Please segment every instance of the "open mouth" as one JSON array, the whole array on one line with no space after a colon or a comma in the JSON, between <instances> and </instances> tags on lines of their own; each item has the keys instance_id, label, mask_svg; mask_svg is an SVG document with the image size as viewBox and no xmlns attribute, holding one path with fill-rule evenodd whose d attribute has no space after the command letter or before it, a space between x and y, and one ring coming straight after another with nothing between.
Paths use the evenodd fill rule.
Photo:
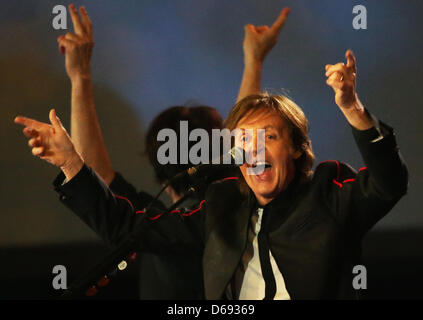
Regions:
<instances>
[{"instance_id":1,"label":"open mouth","mask_svg":"<svg viewBox=\"0 0 423 320\"><path fill-rule=\"evenodd\" d=\"M251 175L258 175L262 174L266 171L271 169L272 165L268 162L258 162L247 166L247 173Z\"/></svg>"}]
</instances>

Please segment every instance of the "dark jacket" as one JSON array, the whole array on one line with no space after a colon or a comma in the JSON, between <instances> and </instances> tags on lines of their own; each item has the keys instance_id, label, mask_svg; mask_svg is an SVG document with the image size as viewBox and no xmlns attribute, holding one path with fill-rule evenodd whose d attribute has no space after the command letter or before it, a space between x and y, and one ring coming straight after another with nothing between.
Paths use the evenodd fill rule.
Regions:
<instances>
[{"instance_id":1,"label":"dark jacket","mask_svg":"<svg viewBox=\"0 0 423 320\"><path fill-rule=\"evenodd\" d=\"M366 232L391 209L406 192L408 184L407 170L399 154L392 128L380 122L380 126L362 132L352 128L353 134L366 166L357 172L347 165L336 161L327 161L318 165L311 180L301 184L295 178L286 190L264 207L261 233L265 232L273 255L284 278L287 290L292 299L354 298L356 293L352 287L352 267L360 263L361 241ZM205 299L221 299L239 263L247 242L247 233L251 212L257 206L254 196L241 194L237 180L226 180L210 185L200 209L193 213L182 212L160 216L159 210L153 209L149 216L155 220L133 214L143 208L136 208L127 201L113 195L92 170L85 166L74 178L63 186L56 180L56 189L60 194L61 201L72 210L86 223L105 240L116 243L131 231L138 220L145 226L140 241L140 250L147 252L190 252L202 256ZM382 131L384 138L372 143Z\"/></svg>"},{"instance_id":2,"label":"dark jacket","mask_svg":"<svg viewBox=\"0 0 423 320\"><path fill-rule=\"evenodd\" d=\"M204 299L204 290L202 284L202 261L201 256L190 251L185 252L182 254L171 251L159 254L150 252L144 252L140 251L137 255L137 259L139 270L139 298L142 300L187 300ZM119 172L115 176L109 187L114 194L124 197L130 201L135 208L144 208L148 206L153 199L151 195L143 191L139 192L128 182L123 177ZM201 200L195 194L186 198L179 206L185 212L193 211L199 208ZM165 205L160 201L156 200L154 207L164 213L166 209Z\"/></svg>"}]
</instances>

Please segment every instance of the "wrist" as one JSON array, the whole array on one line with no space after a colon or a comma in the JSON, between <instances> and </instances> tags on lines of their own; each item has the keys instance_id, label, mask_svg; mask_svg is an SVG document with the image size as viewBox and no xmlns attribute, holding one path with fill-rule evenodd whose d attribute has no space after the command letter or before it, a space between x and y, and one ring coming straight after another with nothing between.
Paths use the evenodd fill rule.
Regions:
<instances>
[{"instance_id":1,"label":"wrist","mask_svg":"<svg viewBox=\"0 0 423 320\"><path fill-rule=\"evenodd\" d=\"M244 58L244 64L246 68L259 68L261 69L263 62L263 60L255 56L247 56L247 54Z\"/></svg>"},{"instance_id":2,"label":"wrist","mask_svg":"<svg viewBox=\"0 0 423 320\"><path fill-rule=\"evenodd\" d=\"M244 75L248 75L248 77L255 79L257 79L257 81L261 81L262 67L262 63L258 60L254 60L252 61L246 61L244 67Z\"/></svg>"},{"instance_id":3,"label":"wrist","mask_svg":"<svg viewBox=\"0 0 423 320\"><path fill-rule=\"evenodd\" d=\"M80 171L83 166L84 163L80 155L75 151L74 151L69 158L60 168L64 174L67 180L68 181L69 181Z\"/></svg>"},{"instance_id":4,"label":"wrist","mask_svg":"<svg viewBox=\"0 0 423 320\"><path fill-rule=\"evenodd\" d=\"M365 111L365 109L363 105L359 99L357 94L356 92L352 101L346 104L345 103L341 105L339 102L338 107L343 111L341 112L357 113L361 113Z\"/></svg>"},{"instance_id":5,"label":"wrist","mask_svg":"<svg viewBox=\"0 0 423 320\"><path fill-rule=\"evenodd\" d=\"M82 73L78 73L70 77L70 78L72 85L74 85L83 84L91 81L91 76L90 72L86 72Z\"/></svg>"},{"instance_id":6,"label":"wrist","mask_svg":"<svg viewBox=\"0 0 423 320\"><path fill-rule=\"evenodd\" d=\"M358 130L365 130L369 129L374 126L373 120L369 116L360 100L357 97L355 102L347 107L340 107L340 108L347 120L350 124L352 126Z\"/></svg>"}]
</instances>

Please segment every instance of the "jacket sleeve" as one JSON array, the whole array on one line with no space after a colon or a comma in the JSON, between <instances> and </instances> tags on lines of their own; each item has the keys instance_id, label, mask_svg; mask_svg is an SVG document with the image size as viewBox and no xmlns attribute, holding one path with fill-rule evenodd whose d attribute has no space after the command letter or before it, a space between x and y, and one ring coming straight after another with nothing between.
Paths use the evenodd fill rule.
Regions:
<instances>
[{"instance_id":1,"label":"jacket sleeve","mask_svg":"<svg viewBox=\"0 0 423 320\"><path fill-rule=\"evenodd\" d=\"M145 192L141 191L142 192L137 192L136 188L124 178L118 171L109 186L110 190L115 194L126 198L137 208L144 208L148 206L154 198L153 196ZM159 208L164 211L166 208L162 202L158 200L154 204L154 208Z\"/></svg>"},{"instance_id":2,"label":"jacket sleeve","mask_svg":"<svg viewBox=\"0 0 423 320\"><path fill-rule=\"evenodd\" d=\"M140 248L147 252L165 252L190 249L201 249L202 242L201 233L203 214L205 204L203 203L198 209L187 212L179 210L175 210L168 214L161 208L153 207L149 213L145 213L144 208L136 207L127 197L114 194L91 168L84 165L78 174L72 179L63 185L64 175L60 174L53 183L62 203L70 209L108 244L117 245L134 231L135 227L141 228L140 241Z\"/></svg>"},{"instance_id":3,"label":"jacket sleeve","mask_svg":"<svg viewBox=\"0 0 423 320\"><path fill-rule=\"evenodd\" d=\"M327 161L324 166L331 172L328 181L331 190L330 195L330 204L337 217L358 236L364 235L378 221L389 212L392 208L407 191L408 185L408 172L405 164L399 152L394 133L392 128L373 117L375 126L367 130L360 131L352 127L353 136L366 166L357 172L348 165L337 161Z\"/></svg>"}]
</instances>

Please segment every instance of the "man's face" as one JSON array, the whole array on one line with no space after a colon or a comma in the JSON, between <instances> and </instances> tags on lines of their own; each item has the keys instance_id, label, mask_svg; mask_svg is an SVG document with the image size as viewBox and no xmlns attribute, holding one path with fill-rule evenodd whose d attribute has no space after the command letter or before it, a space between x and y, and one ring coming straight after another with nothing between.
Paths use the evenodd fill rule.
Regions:
<instances>
[{"instance_id":1,"label":"man's face","mask_svg":"<svg viewBox=\"0 0 423 320\"><path fill-rule=\"evenodd\" d=\"M285 190L293 178L295 171L294 160L300 156L301 152L293 149L289 131L279 113L275 111L262 108L254 112L251 112L241 119L237 125L236 129L241 129L236 137L238 143L243 143L245 152L247 156L247 163L243 164L240 168L246 182L253 192L260 205L265 205L277 196L281 191ZM256 170L256 175L254 172L255 163L250 163L248 155L256 156L259 152L263 152L265 157L265 169ZM264 129L265 134L264 139L265 143L258 143L257 137L258 133L257 129ZM247 134L246 130L252 130L253 136Z\"/></svg>"}]
</instances>

